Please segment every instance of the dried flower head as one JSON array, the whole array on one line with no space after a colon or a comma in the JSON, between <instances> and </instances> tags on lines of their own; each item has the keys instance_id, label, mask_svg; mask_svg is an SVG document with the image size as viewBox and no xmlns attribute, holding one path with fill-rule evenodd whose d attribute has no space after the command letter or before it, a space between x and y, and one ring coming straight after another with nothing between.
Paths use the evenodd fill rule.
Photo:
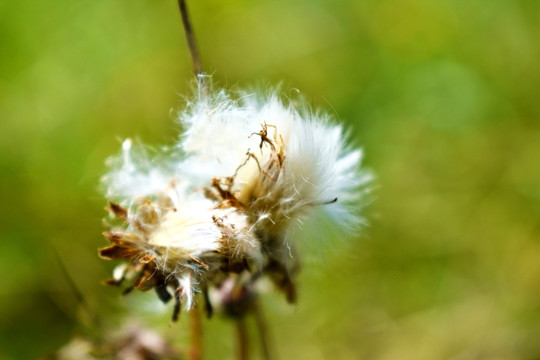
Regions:
<instances>
[{"instance_id":1,"label":"dried flower head","mask_svg":"<svg viewBox=\"0 0 540 360\"><path fill-rule=\"evenodd\" d=\"M55 353L45 358L47 360L96 360L100 359L129 360L177 360L185 358L182 353L171 345L169 341L156 332L143 327L135 323L130 323L119 331L111 333L107 330L97 338L87 337L89 338L77 337L74 338Z\"/></svg>"},{"instance_id":2,"label":"dried flower head","mask_svg":"<svg viewBox=\"0 0 540 360\"><path fill-rule=\"evenodd\" d=\"M99 251L103 258L128 260L128 264L118 267L110 283L119 284L126 279L134 279L132 287L142 290L155 289L163 301L176 300L174 319L178 316L181 302L188 309L194 304L196 293L203 292L208 301L208 288L225 289L231 278L241 279L243 289L263 276L268 276L292 303L295 299L294 275L298 266L294 239L290 239L291 228L320 209L338 225L347 229L356 227L362 222L357 210L363 206L361 191L370 179L370 173L360 170L361 151L347 148L341 126L332 124L326 115L312 114L280 99L275 95L242 94L234 99L222 89L210 95L200 95L178 116L186 131L175 147L151 154L150 150L127 140L122 144L122 154L110 160L111 171L103 178L110 200L108 211L123 222L104 234L113 245Z\"/></svg>"}]
</instances>

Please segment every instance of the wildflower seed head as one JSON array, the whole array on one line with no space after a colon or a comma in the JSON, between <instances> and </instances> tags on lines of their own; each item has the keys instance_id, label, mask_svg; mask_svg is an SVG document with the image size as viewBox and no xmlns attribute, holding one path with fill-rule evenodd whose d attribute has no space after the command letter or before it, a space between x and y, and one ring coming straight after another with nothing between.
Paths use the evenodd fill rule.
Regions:
<instances>
[{"instance_id":1,"label":"wildflower seed head","mask_svg":"<svg viewBox=\"0 0 540 360\"><path fill-rule=\"evenodd\" d=\"M296 241L289 236L291 228L310 216L316 209L322 209L336 225L351 229L360 222L357 209L363 206L361 191L370 180L369 173L360 170L361 150L348 149L341 126L332 123L326 115L313 114L283 101L276 95L239 94L234 98L222 89L210 95L196 97L178 116L185 130L176 146L155 152L130 140L124 141L121 154L109 160L110 171L103 179L110 202L108 211L122 222L106 234L113 245L100 251L102 257L128 260L131 265L115 272L113 283L119 283L131 277L133 286L142 290L155 288L162 300L175 299L178 307L182 301L189 310L195 300L195 294L213 288L227 289L233 274L244 274L242 288L253 288L250 284L262 276L268 276L290 301L295 300L294 277L298 264L294 247Z\"/></svg>"}]
</instances>

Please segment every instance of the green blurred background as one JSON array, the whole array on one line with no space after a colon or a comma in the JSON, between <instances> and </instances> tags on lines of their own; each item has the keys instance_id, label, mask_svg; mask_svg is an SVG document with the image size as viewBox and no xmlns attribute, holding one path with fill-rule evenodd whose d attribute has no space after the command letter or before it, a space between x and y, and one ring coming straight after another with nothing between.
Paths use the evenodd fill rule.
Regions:
<instances>
[{"instance_id":1,"label":"green blurred background","mask_svg":"<svg viewBox=\"0 0 540 360\"><path fill-rule=\"evenodd\" d=\"M287 306L278 294L269 294L264 300L278 354L284 359L540 359L540 2L536 0L294 0L226 1L200 0L189 3L205 66L218 85L239 88L281 83L285 92L298 88L316 108L325 108L351 128L353 140L366 150L366 164L378 174L374 203L365 211L370 223L362 237L345 244L334 239L320 251L306 250L298 306ZM102 235L105 200L98 189L106 157L117 152L122 138L135 136L150 144L171 144L179 133L170 109L178 109L191 81L191 68L177 8L174 0L92 0L70 1L1 0L0 5L0 329L0 359L32 359L57 349L76 333L90 332L75 293L59 263L63 263L89 307L112 328L124 314L135 313L173 339L185 339L185 323L169 327L170 308L155 306L153 294L136 294L119 300L117 289L103 287L100 282L108 277L113 264L98 259L96 249L107 244ZM207 358L226 358L233 352L230 325L218 319L205 323Z\"/></svg>"}]
</instances>

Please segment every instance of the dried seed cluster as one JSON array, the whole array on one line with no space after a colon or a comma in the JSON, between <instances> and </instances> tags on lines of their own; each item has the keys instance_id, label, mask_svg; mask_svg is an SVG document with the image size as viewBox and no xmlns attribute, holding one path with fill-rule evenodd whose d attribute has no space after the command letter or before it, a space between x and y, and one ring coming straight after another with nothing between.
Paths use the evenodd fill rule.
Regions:
<instances>
[{"instance_id":1,"label":"dried seed cluster","mask_svg":"<svg viewBox=\"0 0 540 360\"><path fill-rule=\"evenodd\" d=\"M153 156L145 148L134 146L131 140L124 141L122 154L111 160L111 171L103 178L111 199L107 210L122 223L104 234L112 245L99 251L102 258L128 260L115 271L114 278L109 283L118 285L128 279L134 282L126 291L136 288L142 290L155 289L162 301L176 300L173 319L177 319L182 302L188 310L194 304L196 292L202 292L210 312L209 289L220 289L222 303L240 303L251 296L235 296L239 289L252 289L252 284L262 276L268 277L285 295L289 302L295 301L296 293L293 279L298 267L294 247L295 239L290 239L290 228L320 210L345 228L355 227L360 221L356 210L362 206L362 189L370 179L370 174L359 170L361 151L347 149L339 126L331 124L325 116L302 113L291 104L286 105L276 96L243 95L234 101L225 91L218 91L214 95L201 97L190 103L179 117L186 130L176 147Z\"/></svg>"}]
</instances>

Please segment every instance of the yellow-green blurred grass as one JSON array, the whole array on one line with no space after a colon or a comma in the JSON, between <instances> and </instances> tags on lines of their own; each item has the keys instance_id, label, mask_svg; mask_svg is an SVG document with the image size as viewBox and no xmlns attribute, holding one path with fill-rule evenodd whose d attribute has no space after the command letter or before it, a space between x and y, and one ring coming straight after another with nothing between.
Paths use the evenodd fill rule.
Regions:
<instances>
[{"instance_id":1,"label":"yellow-green blurred grass","mask_svg":"<svg viewBox=\"0 0 540 360\"><path fill-rule=\"evenodd\" d=\"M537 1L484 0L475 2L434 0L338 1L207 1L190 1L195 27L205 63L217 83L228 87L284 82L284 90L299 88L315 107L326 108L352 127L353 141L364 146L367 164L378 174L374 203L365 211L371 224L362 238L345 244L333 238L320 252L309 246L301 276L299 305L291 308L276 294L264 299L280 358L331 359L530 359L540 358L540 208L539 39L540 7ZM113 323L146 297L118 300L116 290L99 285L113 266L96 258L96 248L106 243L101 237L104 200L97 190L105 158L118 150L120 138L137 137L154 144L171 143L179 130L170 114L189 87L191 68L174 0L39 2L23 0L0 3L0 217L1 221L0 358L34 358L64 344L76 329L77 301L54 255L53 244L90 307ZM220 358L232 350L230 327L221 321L205 322L209 358ZM163 307L159 312L140 310L143 317L172 337L185 338L183 325L168 328L169 314Z\"/></svg>"}]
</instances>

